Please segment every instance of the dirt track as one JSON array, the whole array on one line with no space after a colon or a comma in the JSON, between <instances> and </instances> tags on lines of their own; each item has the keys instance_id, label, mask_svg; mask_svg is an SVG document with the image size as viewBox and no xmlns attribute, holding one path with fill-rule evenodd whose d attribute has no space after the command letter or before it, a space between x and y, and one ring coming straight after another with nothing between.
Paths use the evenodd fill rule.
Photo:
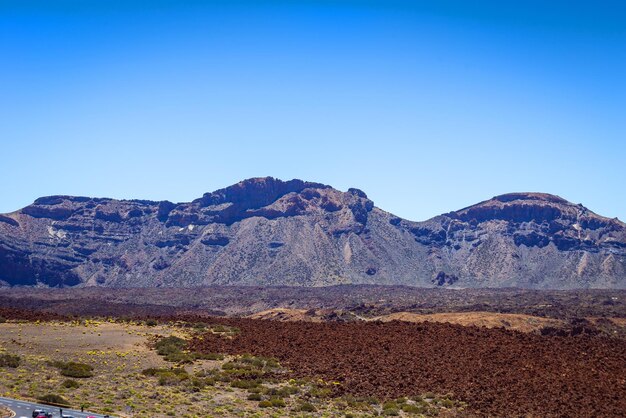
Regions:
<instances>
[{"instance_id":1,"label":"dirt track","mask_svg":"<svg viewBox=\"0 0 626 418\"><path fill-rule=\"evenodd\" d=\"M385 398L414 395L430 391L444 394L450 392L470 405L471 411L481 416L586 417L617 417L626 415L626 341L601 338L573 337L546 337L503 330L430 323L414 324L398 322L380 323L315 323L220 319L216 321L240 327L242 333L230 341L209 333L193 343L194 348L209 352L246 353L275 357L292 369L295 376L318 376L330 381L341 381L340 391L356 395L372 395Z\"/></svg>"}]
</instances>

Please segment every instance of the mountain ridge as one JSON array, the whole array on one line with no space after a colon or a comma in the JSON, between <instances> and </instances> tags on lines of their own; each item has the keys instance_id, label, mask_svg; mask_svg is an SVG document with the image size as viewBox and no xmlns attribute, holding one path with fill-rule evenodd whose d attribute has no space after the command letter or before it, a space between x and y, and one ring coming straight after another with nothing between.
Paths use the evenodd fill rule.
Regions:
<instances>
[{"instance_id":1,"label":"mountain ridge","mask_svg":"<svg viewBox=\"0 0 626 418\"><path fill-rule=\"evenodd\" d=\"M619 220L606 218L558 196L544 193L508 193L419 222L402 219L375 206L363 191L351 188L344 193L327 185L295 179L287 181L266 177L244 180L231 186L208 193L190 202L179 202L79 197L61 195L42 197L23 209L0 216L0 283L5 285L48 286L192 286L218 284L320 286L338 284L400 284L416 286L469 287L587 288L626 288L626 225Z\"/></svg>"}]
</instances>

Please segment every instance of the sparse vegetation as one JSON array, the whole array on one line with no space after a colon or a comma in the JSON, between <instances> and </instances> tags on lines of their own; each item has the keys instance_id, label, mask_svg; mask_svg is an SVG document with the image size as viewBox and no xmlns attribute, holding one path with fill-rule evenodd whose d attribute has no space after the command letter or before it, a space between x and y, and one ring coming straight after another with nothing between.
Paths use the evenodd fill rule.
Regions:
<instances>
[{"instance_id":1,"label":"sparse vegetation","mask_svg":"<svg viewBox=\"0 0 626 418\"><path fill-rule=\"evenodd\" d=\"M211 332L222 335L227 337L230 336L234 336L240 333L240 329L236 327L228 326L220 324L216 324L218 325L211 325L210 328Z\"/></svg>"},{"instance_id":2,"label":"sparse vegetation","mask_svg":"<svg viewBox=\"0 0 626 418\"><path fill-rule=\"evenodd\" d=\"M299 407L299 411L304 412L315 412L316 410L315 406L311 403L307 402L303 402Z\"/></svg>"},{"instance_id":3,"label":"sparse vegetation","mask_svg":"<svg viewBox=\"0 0 626 418\"><path fill-rule=\"evenodd\" d=\"M158 354L164 357L166 361L182 364L191 363L196 359L194 355L188 352L184 351L184 349L187 345L187 341L181 338L175 336L163 337L155 343L155 348Z\"/></svg>"},{"instance_id":4,"label":"sparse vegetation","mask_svg":"<svg viewBox=\"0 0 626 418\"><path fill-rule=\"evenodd\" d=\"M59 395L72 404L88 403L96 412L119 415L131 408L135 416L176 416L191 418L199 410L208 416L259 417L298 416L353 417L380 416L458 416L459 412L470 408L450 394L426 393L419 395L410 391L390 392L403 398L390 399L383 393L372 391L350 392L349 379L353 377L368 378L357 371L343 375L340 382L332 380L336 375L307 374L321 365L328 371L327 352L344 349L346 345L336 345L333 341L341 341L344 334L336 333L333 339L320 340L312 346L310 340L315 340L317 325L306 324L306 337L302 343L288 345L299 348L287 356L281 344L293 335L301 335L302 324L283 324L225 318L226 325L217 328L216 323L161 319L158 327L148 325L146 317L133 318L121 323L114 318L84 319L61 322L39 323L15 320L11 317L11 322L1 325L0 352L19 356L21 360L16 368L8 367L0 368L0 391L4 396L37 398L41 394ZM407 326L400 323L376 324L378 343L382 332L399 332L390 344L392 356L396 344L407 344L410 350L412 338L405 338L403 332L436 330L429 339L439 339L441 334L453 329L455 338L465 333L460 326L425 324ZM71 363L94 366L91 379L59 378L59 372ZM401 387L384 380L390 369L381 356L367 356L356 360L377 364L377 381L394 391ZM265 337L279 348L275 355L284 360L284 366L275 359L252 355L240 355L241 351L275 353L265 345ZM347 328L369 329L374 324L322 324L328 333ZM504 334L517 341L515 335L501 331L471 328L472 337ZM593 361L599 350L591 339L579 341ZM604 357L617 369L622 366L614 364L615 353L604 350ZM173 355L187 355L193 362L171 361ZM107 329L114 329L124 338L116 340L109 338ZM295 330L286 336L276 336L286 327ZM356 343L363 340L364 335L348 339ZM366 350L381 348L376 344L368 344ZM523 341L533 341L535 337L524 336ZM252 331L255 338L245 342ZM446 350L453 348L447 338ZM425 387L421 379L415 387ZM302 349L313 350L302 356ZM441 362L430 355L429 361ZM403 371L411 370L411 362ZM605 346L615 344L604 340ZM225 349L232 345L234 350Z\"/></svg>"},{"instance_id":5,"label":"sparse vegetation","mask_svg":"<svg viewBox=\"0 0 626 418\"><path fill-rule=\"evenodd\" d=\"M266 408L271 407L273 406L271 401L267 400L262 400L264 401L260 401L258 405L261 408Z\"/></svg>"},{"instance_id":6,"label":"sparse vegetation","mask_svg":"<svg viewBox=\"0 0 626 418\"><path fill-rule=\"evenodd\" d=\"M67 362L58 361L54 361L49 363L58 369L63 376L77 378L88 378L93 376L93 367L90 365L73 361Z\"/></svg>"},{"instance_id":7,"label":"sparse vegetation","mask_svg":"<svg viewBox=\"0 0 626 418\"><path fill-rule=\"evenodd\" d=\"M285 401L281 398L273 398L270 400L272 407L282 408L286 406L286 405Z\"/></svg>"},{"instance_id":8,"label":"sparse vegetation","mask_svg":"<svg viewBox=\"0 0 626 418\"><path fill-rule=\"evenodd\" d=\"M155 343L155 348L159 355L166 356L172 353L180 352L188 343L183 339L175 336L170 336L168 337L164 337L159 340Z\"/></svg>"},{"instance_id":9,"label":"sparse vegetation","mask_svg":"<svg viewBox=\"0 0 626 418\"><path fill-rule=\"evenodd\" d=\"M225 356L223 354L211 353L194 353L196 352L192 353L193 358L197 360L206 360L219 361L223 360Z\"/></svg>"},{"instance_id":10,"label":"sparse vegetation","mask_svg":"<svg viewBox=\"0 0 626 418\"><path fill-rule=\"evenodd\" d=\"M267 373L276 371L281 367L277 360L271 358L257 357L249 355L245 355L227 362L222 365L223 374L222 375L223 379L227 381L235 380L242 381L257 381L266 375Z\"/></svg>"}]
</instances>

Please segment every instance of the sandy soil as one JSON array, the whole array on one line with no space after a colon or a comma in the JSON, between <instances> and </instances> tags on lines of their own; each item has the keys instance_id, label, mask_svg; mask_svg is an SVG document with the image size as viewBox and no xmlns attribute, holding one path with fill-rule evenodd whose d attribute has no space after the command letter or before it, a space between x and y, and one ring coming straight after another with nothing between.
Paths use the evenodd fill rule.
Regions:
<instances>
[{"instance_id":1,"label":"sandy soil","mask_svg":"<svg viewBox=\"0 0 626 418\"><path fill-rule=\"evenodd\" d=\"M421 314L406 312L395 313L368 318L359 318L368 321L379 321L383 322L400 321L417 323L424 322L437 322L457 324L465 326L480 326L490 328L502 327L523 332L537 332L546 326L561 327L566 323L561 320L521 314L507 314L487 312L471 312L449 313ZM259 319L285 321L324 322L324 312L299 309L276 308L259 312L247 317L251 319Z\"/></svg>"},{"instance_id":2,"label":"sandy soil","mask_svg":"<svg viewBox=\"0 0 626 418\"><path fill-rule=\"evenodd\" d=\"M296 321L317 322L321 322L322 318L318 316L307 314L308 310L302 309L276 308L258 312L248 316L248 318L255 319L261 319L285 321Z\"/></svg>"},{"instance_id":3,"label":"sandy soil","mask_svg":"<svg viewBox=\"0 0 626 418\"><path fill-rule=\"evenodd\" d=\"M470 325L491 328L505 327L503 328L524 332L536 332L546 326L553 326L558 327L564 325L564 321L521 314L508 314L484 312L448 313L426 314L419 314L404 312L399 312L374 318L377 320L387 322L396 320L417 323L429 321L456 324L466 326Z\"/></svg>"},{"instance_id":4,"label":"sandy soil","mask_svg":"<svg viewBox=\"0 0 626 418\"><path fill-rule=\"evenodd\" d=\"M161 366L165 363L157 354L148 347L149 337L156 335L168 335L176 330L165 327L149 327L89 320L71 322L7 323L0 324L0 351L18 355L22 358L19 368L0 368L0 392L5 396L32 400L44 394L53 393L63 396L75 406L82 404L93 405L96 412L112 412L125 409L127 402L119 397L119 393L130 388L128 377L136 375L146 368ZM80 387L76 389L63 388L62 383L69 378L61 375L57 369L49 364L48 361L74 361L91 365L94 369L94 377L85 379L74 379L80 382Z\"/></svg>"}]
</instances>

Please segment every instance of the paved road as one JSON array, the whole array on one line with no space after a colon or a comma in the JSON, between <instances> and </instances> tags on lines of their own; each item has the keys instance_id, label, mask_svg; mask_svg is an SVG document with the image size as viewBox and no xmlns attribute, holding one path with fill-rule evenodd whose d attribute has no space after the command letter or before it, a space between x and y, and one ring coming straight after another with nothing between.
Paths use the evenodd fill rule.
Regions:
<instances>
[{"instance_id":1,"label":"paved road","mask_svg":"<svg viewBox=\"0 0 626 418\"><path fill-rule=\"evenodd\" d=\"M53 418L59 418L59 407L41 404L8 398L0 397L0 404L8 407L12 410L16 412L16 418L24 417L31 418L32 416L32 411L36 409L42 409L53 413ZM94 416L98 418L102 418L103 415L87 412L82 413L79 411L63 408L63 415L70 415L76 418L85 418L88 416Z\"/></svg>"}]
</instances>

